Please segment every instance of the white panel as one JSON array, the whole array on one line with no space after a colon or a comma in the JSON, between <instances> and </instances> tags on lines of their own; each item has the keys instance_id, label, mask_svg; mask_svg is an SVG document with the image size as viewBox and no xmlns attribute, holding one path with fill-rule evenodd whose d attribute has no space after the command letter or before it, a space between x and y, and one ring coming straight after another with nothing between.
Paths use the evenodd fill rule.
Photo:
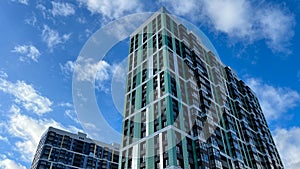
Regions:
<instances>
[{"instance_id":1,"label":"white panel","mask_svg":"<svg viewBox=\"0 0 300 169\"><path fill-rule=\"evenodd\" d=\"M160 155L159 153L160 157L160 169L163 169L163 146L162 133L160 133L159 136L159 149Z\"/></svg>"},{"instance_id":2,"label":"white panel","mask_svg":"<svg viewBox=\"0 0 300 169\"><path fill-rule=\"evenodd\" d=\"M149 126L149 107L147 107L146 110L146 138L149 134L149 128L148 130Z\"/></svg>"},{"instance_id":3,"label":"white panel","mask_svg":"<svg viewBox=\"0 0 300 169\"><path fill-rule=\"evenodd\" d=\"M132 169L138 169L137 166L137 160L139 156L138 149L138 144L137 144L133 146L132 157Z\"/></svg>"},{"instance_id":4,"label":"white panel","mask_svg":"<svg viewBox=\"0 0 300 169\"><path fill-rule=\"evenodd\" d=\"M160 80L160 74L157 75L158 78L157 78L158 92L158 97L161 97L161 89L160 82L161 78Z\"/></svg>"},{"instance_id":5,"label":"white panel","mask_svg":"<svg viewBox=\"0 0 300 169\"><path fill-rule=\"evenodd\" d=\"M177 56L175 52L173 52L174 64L175 72L178 76L178 65Z\"/></svg>"}]
</instances>

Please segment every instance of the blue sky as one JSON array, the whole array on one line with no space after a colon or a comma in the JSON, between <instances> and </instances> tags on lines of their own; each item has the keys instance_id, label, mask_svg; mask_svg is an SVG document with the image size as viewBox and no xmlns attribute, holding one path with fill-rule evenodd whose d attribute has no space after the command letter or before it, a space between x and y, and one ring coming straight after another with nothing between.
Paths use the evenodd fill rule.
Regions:
<instances>
[{"instance_id":1,"label":"blue sky","mask_svg":"<svg viewBox=\"0 0 300 169\"><path fill-rule=\"evenodd\" d=\"M145 2L134 0L105 0L99 1L93 0L62 1L2 0L0 4L0 19L1 25L0 52L0 168L7 169L29 168L37 145L41 135L49 125L75 132L79 130L88 132L90 137L102 140L110 140L108 136L99 134L104 130L98 128L96 123L90 119L86 121L75 112L73 80L93 84L96 102L102 114L111 128L117 131L121 129L120 99L122 83L126 62L128 38L120 42L107 52L103 60L99 62L83 58L79 55L88 39L98 30L111 22L130 14L157 11L163 4L173 14L182 17L191 22L204 32L214 45L219 54L222 61L234 69L240 78L245 81L257 93L277 146L285 165L289 169L300 168L300 76L300 34L299 20L300 12L300 3L296 0L279 1L217 0L190 0L186 1L170 0L149 1ZM122 36L120 30L113 30L114 34ZM92 112L87 112L82 116L87 116ZM77 71L77 77L72 75Z\"/></svg>"}]
</instances>

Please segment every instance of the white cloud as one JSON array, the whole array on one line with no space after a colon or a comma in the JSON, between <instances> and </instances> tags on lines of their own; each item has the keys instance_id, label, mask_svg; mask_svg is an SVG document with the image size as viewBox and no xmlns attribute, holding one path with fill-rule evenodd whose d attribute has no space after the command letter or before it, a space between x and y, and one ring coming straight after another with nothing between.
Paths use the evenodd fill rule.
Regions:
<instances>
[{"instance_id":1,"label":"white cloud","mask_svg":"<svg viewBox=\"0 0 300 169\"><path fill-rule=\"evenodd\" d=\"M293 127L289 129L280 128L276 129L273 133L273 137L276 145L278 149L280 155L286 168L287 169L293 169L300 168L300 128L298 127Z\"/></svg>"},{"instance_id":2,"label":"white cloud","mask_svg":"<svg viewBox=\"0 0 300 169\"><path fill-rule=\"evenodd\" d=\"M85 18L86 17L78 17L77 20L80 24L85 24L87 22Z\"/></svg>"},{"instance_id":3,"label":"white cloud","mask_svg":"<svg viewBox=\"0 0 300 169\"><path fill-rule=\"evenodd\" d=\"M36 5L36 9L38 9L42 14L44 19L49 19L50 17L49 15L48 17L47 9L43 4L39 3Z\"/></svg>"},{"instance_id":4,"label":"white cloud","mask_svg":"<svg viewBox=\"0 0 300 169\"><path fill-rule=\"evenodd\" d=\"M1 136L0 134L0 141L2 141L8 143L8 138L4 136Z\"/></svg>"},{"instance_id":5,"label":"white cloud","mask_svg":"<svg viewBox=\"0 0 300 169\"><path fill-rule=\"evenodd\" d=\"M21 110L18 106L14 105L12 105L9 111L10 112L16 114L21 112Z\"/></svg>"},{"instance_id":6,"label":"white cloud","mask_svg":"<svg viewBox=\"0 0 300 169\"><path fill-rule=\"evenodd\" d=\"M18 2L23 4L28 5L28 1L30 0L18 0Z\"/></svg>"},{"instance_id":7,"label":"white cloud","mask_svg":"<svg viewBox=\"0 0 300 169\"><path fill-rule=\"evenodd\" d=\"M141 9L141 3L137 0L113 0L115 1L107 0L100 0L102 1L94 0L86 0L88 1L82 0L78 0L78 1L88 7L86 8L91 11L93 13L98 13L102 14L105 18L112 19L118 18L126 14L127 13L132 13L139 12Z\"/></svg>"},{"instance_id":8,"label":"white cloud","mask_svg":"<svg viewBox=\"0 0 300 169\"><path fill-rule=\"evenodd\" d=\"M60 35L57 31L50 28L46 25L45 24L42 32L42 40L47 43L48 48L50 48L52 50L55 45L56 47L56 45L65 43L70 38L71 34L66 34Z\"/></svg>"},{"instance_id":9,"label":"white cloud","mask_svg":"<svg viewBox=\"0 0 300 169\"><path fill-rule=\"evenodd\" d=\"M95 81L100 86L95 86L100 88L100 90L106 90L106 89L102 84L102 83L110 78L110 67L111 67L107 62L102 60L98 62L95 61L91 58L86 58L79 56L76 62L69 61L64 64L65 65L60 65L62 70L64 74L69 75L75 72L76 80L81 81L87 81L93 83L94 83L94 79Z\"/></svg>"},{"instance_id":10,"label":"white cloud","mask_svg":"<svg viewBox=\"0 0 300 169\"><path fill-rule=\"evenodd\" d=\"M127 66L127 59L122 62L118 64L113 64L111 67L112 72L113 76L113 79L119 82L126 82Z\"/></svg>"},{"instance_id":11,"label":"white cloud","mask_svg":"<svg viewBox=\"0 0 300 169\"><path fill-rule=\"evenodd\" d=\"M39 92L34 89L32 85L27 84L23 81L18 81L15 83L9 81L5 79L0 78L0 91L13 95L15 98L15 103L16 103L23 106L26 110L31 111L39 115L52 111L51 107L52 103L47 97L42 96Z\"/></svg>"},{"instance_id":12,"label":"white cloud","mask_svg":"<svg viewBox=\"0 0 300 169\"><path fill-rule=\"evenodd\" d=\"M289 39L291 39L294 35L293 27L295 23L293 16L289 15L286 15L284 12L277 8L273 7L274 8L267 8L261 11L260 12L258 16L260 21L260 24L262 29L261 30L263 34L267 40L267 45L272 49L276 51L285 52L289 52L287 48L289 44Z\"/></svg>"},{"instance_id":13,"label":"white cloud","mask_svg":"<svg viewBox=\"0 0 300 169\"><path fill-rule=\"evenodd\" d=\"M28 1L30 0L12 0L14 3L16 1L22 4L27 5L28 5Z\"/></svg>"},{"instance_id":14,"label":"white cloud","mask_svg":"<svg viewBox=\"0 0 300 169\"><path fill-rule=\"evenodd\" d=\"M31 162L35 153L37 146L42 135L50 125L51 126L61 129L66 130L68 130L72 132L82 131L73 126L66 127L61 124L58 122L52 119L46 118L42 118L36 119L24 114L21 114L20 111L17 111L10 114L9 119L7 123L7 128L8 132L11 136L15 137L19 140L15 142L16 150L21 153L21 155L22 159L26 162ZM14 106L14 104L12 109L19 109Z\"/></svg>"},{"instance_id":15,"label":"white cloud","mask_svg":"<svg viewBox=\"0 0 300 169\"><path fill-rule=\"evenodd\" d=\"M263 83L260 79L252 78L247 78L246 82L252 90L256 93L258 98L259 98L261 106L263 110L264 114L268 120L274 120L279 118L290 109L296 107L300 100L300 95L298 92L288 88L278 87L274 87L268 84Z\"/></svg>"},{"instance_id":16,"label":"white cloud","mask_svg":"<svg viewBox=\"0 0 300 169\"><path fill-rule=\"evenodd\" d=\"M0 71L0 78L7 78L8 77L7 73L1 70Z\"/></svg>"},{"instance_id":17,"label":"white cloud","mask_svg":"<svg viewBox=\"0 0 300 169\"><path fill-rule=\"evenodd\" d=\"M91 30L87 29L85 29L85 35L86 37L90 37L93 33Z\"/></svg>"},{"instance_id":18,"label":"white cloud","mask_svg":"<svg viewBox=\"0 0 300 169\"><path fill-rule=\"evenodd\" d=\"M122 18L122 24L120 21L116 21L117 23L118 24L113 24L113 29L104 29L104 32L107 33L107 38L115 38L119 41L121 41L128 37L132 32L134 30L138 28L145 20L147 18L151 16L150 13L142 13L144 14L134 15L134 17L128 17ZM93 36L96 37L95 40L97 40L97 37L98 36Z\"/></svg>"},{"instance_id":19,"label":"white cloud","mask_svg":"<svg viewBox=\"0 0 300 169\"><path fill-rule=\"evenodd\" d=\"M36 16L32 16L32 17L27 18L24 20L26 24L30 25L35 26L37 22L37 17Z\"/></svg>"},{"instance_id":20,"label":"white cloud","mask_svg":"<svg viewBox=\"0 0 300 169\"><path fill-rule=\"evenodd\" d=\"M46 11L46 7L40 3L36 5L36 8L42 11Z\"/></svg>"},{"instance_id":21,"label":"white cloud","mask_svg":"<svg viewBox=\"0 0 300 169\"><path fill-rule=\"evenodd\" d=\"M253 43L254 41L264 39L269 48L276 52L280 52L289 53L289 42L294 35L295 18L290 12L283 7L276 4L246 0L206 0L202 1L198 0L190 0L186 1L176 0L161 0L160 2L167 6L174 14L184 16L196 21L200 22L204 25L209 25L217 32L225 33L229 38L249 43Z\"/></svg>"},{"instance_id":22,"label":"white cloud","mask_svg":"<svg viewBox=\"0 0 300 169\"><path fill-rule=\"evenodd\" d=\"M6 129L6 124L4 122L0 122L0 133L4 133Z\"/></svg>"},{"instance_id":23,"label":"white cloud","mask_svg":"<svg viewBox=\"0 0 300 169\"><path fill-rule=\"evenodd\" d=\"M184 15L188 15L193 18L194 18L192 12L196 12L194 11L198 9L194 7L197 3L197 0L187 0L183 1L177 0L159 0L160 3L162 3L168 7L172 12L169 13L173 14L174 12L174 14L183 16Z\"/></svg>"},{"instance_id":24,"label":"white cloud","mask_svg":"<svg viewBox=\"0 0 300 169\"><path fill-rule=\"evenodd\" d=\"M75 112L74 108L73 104L72 104L68 102L64 102L57 105L64 108L66 108L64 113L65 115L66 116L75 122L75 123L80 124L80 120L79 122L76 111Z\"/></svg>"},{"instance_id":25,"label":"white cloud","mask_svg":"<svg viewBox=\"0 0 300 169\"><path fill-rule=\"evenodd\" d=\"M79 121L76 113L75 110L73 110L67 109L69 110L65 110L65 115L75 122L75 123L80 124L80 121Z\"/></svg>"},{"instance_id":26,"label":"white cloud","mask_svg":"<svg viewBox=\"0 0 300 169\"><path fill-rule=\"evenodd\" d=\"M233 35L244 37L252 33L251 30L251 23L250 18L251 12L249 9L249 4L247 1L243 0L239 0L235 1L227 0L219 1L221 0L205 0L203 4L204 6L204 12L213 24L216 30L228 33L230 36Z\"/></svg>"},{"instance_id":27,"label":"white cloud","mask_svg":"<svg viewBox=\"0 0 300 169\"><path fill-rule=\"evenodd\" d=\"M123 60L122 62L118 63L110 64L103 60L102 60L98 62L95 61L91 58L85 58L81 56L79 56L76 61L67 61L64 65L60 64L60 67L64 75L68 76L76 72L75 75L76 80L81 81L85 81L93 83L95 82L95 87L99 90L108 93L110 89L109 88L111 87L112 90L116 90L116 91L120 90L121 85L125 85L126 77L126 72L127 60ZM118 83L118 85L113 86L115 84L108 84L109 80L113 81L110 83ZM108 85L112 85L112 86L108 86ZM117 89L115 88L118 87Z\"/></svg>"},{"instance_id":28,"label":"white cloud","mask_svg":"<svg viewBox=\"0 0 300 169\"><path fill-rule=\"evenodd\" d=\"M294 35L295 17L283 5L261 1L239 0L188 0L184 1L180 0L159 0L160 5L166 6L170 11L176 15L184 16L194 21L201 22L202 25L207 25L215 31L219 33L225 33L229 38L235 42L238 41L249 43L264 39L269 48L274 52L281 52L289 54L290 41ZM116 1L104 0L100 1L94 0L78 0L80 4L85 6L93 13L100 13L105 19L115 19L130 13L134 13L142 11L145 4L137 0L130 1L128 0L114 0Z\"/></svg>"},{"instance_id":29,"label":"white cloud","mask_svg":"<svg viewBox=\"0 0 300 169\"><path fill-rule=\"evenodd\" d=\"M61 107L73 108L73 104L72 104L68 102L63 102L57 105Z\"/></svg>"},{"instance_id":30,"label":"white cloud","mask_svg":"<svg viewBox=\"0 0 300 169\"><path fill-rule=\"evenodd\" d=\"M53 7L51 11L52 15L55 16L67 16L75 14L75 10L73 5L68 3L64 3L56 2L52 1L51 4L52 2L52 7Z\"/></svg>"},{"instance_id":31,"label":"white cloud","mask_svg":"<svg viewBox=\"0 0 300 169\"><path fill-rule=\"evenodd\" d=\"M38 62L38 59L40 55L41 55L39 51L35 46L31 45L17 45L17 47L16 45L12 51L13 52L23 55L19 57L21 61L26 61L28 58L36 62Z\"/></svg>"},{"instance_id":32,"label":"white cloud","mask_svg":"<svg viewBox=\"0 0 300 169\"><path fill-rule=\"evenodd\" d=\"M3 169L26 169L26 167L20 164L15 162L16 161L10 160L12 159L4 158L6 159L1 159L0 162L0 168Z\"/></svg>"}]
</instances>

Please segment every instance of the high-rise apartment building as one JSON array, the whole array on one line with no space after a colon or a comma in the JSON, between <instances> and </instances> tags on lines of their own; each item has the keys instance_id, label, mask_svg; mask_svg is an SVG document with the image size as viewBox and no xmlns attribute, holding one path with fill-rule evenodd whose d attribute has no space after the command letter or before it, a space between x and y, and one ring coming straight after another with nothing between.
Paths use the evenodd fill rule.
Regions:
<instances>
[{"instance_id":1,"label":"high-rise apartment building","mask_svg":"<svg viewBox=\"0 0 300 169\"><path fill-rule=\"evenodd\" d=\"M44 134L41 139L37 148L37 150L32 163L31 169L91 169L118 169L119 151L119 144L111 145L96 141L86 137L86 134L82 133L75 134L54 128L50 127Z\"/></svg>"},{"instance_id":2,"label":"high-rise apartment building","mask_svg":"<svg viewBox=\"0 0 300 169\"><path fill-rule=\"evenodd\" d=\"M203 39L187 29L185 25L180 23L163 8L154 14L131 35L128 59L128 64L123 125L123 134L120 152L119 169L207 169L211 168L224 169L240 168L245 169L258 169L262 168L275 169L283 168L283 166L257 98L252 90L228 67L223 64L213 51L206 46Z\"/></svg>"}]
</instances>

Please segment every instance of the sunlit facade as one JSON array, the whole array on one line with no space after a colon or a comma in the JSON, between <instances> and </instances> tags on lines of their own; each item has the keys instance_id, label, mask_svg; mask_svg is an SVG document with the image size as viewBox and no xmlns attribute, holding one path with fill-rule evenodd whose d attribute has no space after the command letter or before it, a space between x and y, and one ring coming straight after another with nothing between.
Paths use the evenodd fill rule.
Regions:
<instances>
[{"instance_id":1,"label":"sunlit facade","mask_svg":"<svg viewBox=\"0 0 300 169\"><path fill-rule=\"evenodd\" d=\"M240 168L244 169L257 168L279 169L284 167L282 163L258 101L253 91L242 81L236 75L231 69L223 64L213 51L206 46L203 39L187 29L185 25L181 24L163 8L154 14L130 36L124 114L119 164L119 169L207 169L211 168L224 169Z\"/></svg>"}]
</instances>

